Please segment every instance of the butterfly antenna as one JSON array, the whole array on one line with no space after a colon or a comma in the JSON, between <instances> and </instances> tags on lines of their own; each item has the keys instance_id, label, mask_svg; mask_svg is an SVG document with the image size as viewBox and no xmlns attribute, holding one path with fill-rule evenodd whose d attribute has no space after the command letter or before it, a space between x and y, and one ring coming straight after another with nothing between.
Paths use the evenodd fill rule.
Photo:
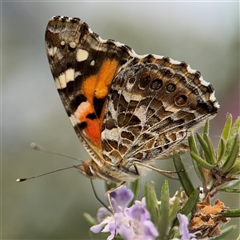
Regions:
<instances>
[{"instance_id":1,"label":"butterfly antenna","mask_svg":"<svg viewBox=\"0 0 240 240\"><path fill-rule=\"evenodd\" d=\"M67 158L75 160L80 161L80 160L74 157L60 153L59 153L52 151L46 149L40 146L34 142L33 141L30 145L32 149L48 153L56 155L63 157L67 157ZM19 178L15 181L20 182L21 182L32 179L37 178L50 174L57 172L63 171L64 170L73 168L77 168L77 166L73 165L75 166L71 166L59 169L49 172L35 176L33 176L25 178Z\"/></svg>"},{"instance_id":2,"label":"butterfly antenna","mask_svg":"<svg viewBox=\"0 0 240 240\"><path fill-rule=\"evenodd\" d=\"M46 149L42 147L34 142L33 141L30 145L30 146L32 149L48 153L56 155L63 157L67 157L67 158L75 160L80 161L80 160L72 156L67 155L60 153L59 153L52 151Z\"/></svg>"},{"instance_id":3,"label":"butterfly antenna","mask_svg":"<svg viewBox=\"0 0 240 240\"><path fill-rule=\"evenodd\" d=\"M57 172L62 171L67 169L76 168L76 166L69 166L71 167L67 167L56 170L42 174L35 176L24 178L19 178L15 181L20 182L21 182L32 179L37 178L50 174Z\"/></svg>"}]
</instances>

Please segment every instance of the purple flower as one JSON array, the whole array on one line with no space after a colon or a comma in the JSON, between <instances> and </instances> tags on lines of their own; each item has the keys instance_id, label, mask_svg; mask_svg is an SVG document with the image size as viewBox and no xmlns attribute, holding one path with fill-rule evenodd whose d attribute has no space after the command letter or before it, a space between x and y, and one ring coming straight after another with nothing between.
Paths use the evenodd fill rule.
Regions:
<instances>
[{"instance_id":1,"label":"purple flower","mask_svg":"<svg viewBox=\"0 0 240 240\"><path fill-rule=\"evenodd\" d=\"M177 216L180 226L179 224L179 230L181 237L182 235L181 239L175 238L171 240L197 240L194 235L195 234L190 234L188 228L188 219L185 215L178 213Z\"/></svg>"},{"instance_id":2,"label":"purple flower","mask_svg":"<svg viewBox=\"0 0 240 240\"><path fill-rule=\"evenodd\" d=\"M128 240L151 240L156 239L159 234L156 228L150 219L150 215L146 207L145 198L142 199L142 201L137 201L129 208L127 208L128 205L133 198L133 194L131 190L127 189L126 186L122 186L121 188L115 191L110 194L112 207L113 207L114 212L113 216L106 208L100 208L97 215L97 219L100 223L90 228L91 231L95 233L102 232L111 232L107 239L108 240L113 239L115 235L119 234L123 239Z\"/></svg>"}]
</instances>

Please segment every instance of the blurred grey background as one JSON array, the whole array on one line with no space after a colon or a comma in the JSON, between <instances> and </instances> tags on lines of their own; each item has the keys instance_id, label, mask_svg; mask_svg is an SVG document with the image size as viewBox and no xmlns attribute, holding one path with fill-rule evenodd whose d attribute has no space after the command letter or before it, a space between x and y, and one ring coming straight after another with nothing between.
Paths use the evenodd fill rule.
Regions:
<instances>
[{"instance_id":1,"label":"blurred grey background","mask_svg":"<svg viewBox=\"0 0 240 240\"><path fill-rule=\"evenodd\" d=\"M57 173L22 183L15 183L16 178L36 175L78 163L68 159L32 150L29 146L32 140L48 149L85 159L89 158L77 137L66 115L53 82L45 52L44 41L45 28L49 19L55 15L76 16L87 22L93 31L97 33L104 39L110 38L129 45L139 54L153 53L168 56L176 60L184 60L190 63L191 67L200 71L205 79L214 85L221 108L217 117L211 121L211 137L215 140L215 148L228 111L232 113L235 119L239 114L239 2L202 3L192 2L181 3L159 2L118 2L56 2L2 2L2 127L2 214L2 239L98 239L99 237L89 233L89 226L83 218L83 213L88 212L94 216L101 205L94 197L89 180L73 169ZM240 207L238 195L221 194L217 197L224 201L226 205L232 208ZM157 173L151 172L148 176L142 178L142 182L154 181L159 195L162 182L164 178ZM163 160L156 164L160 169L173 170L172 160ZM103 199L104 186L102 181L95 181L95 185L100 197ZM170 180L171 195L179 189L180 183ZM239 220L231 221L238 225L236 231L229 235L229 239L236 239L239 231ZM187 166L192 173L191 162L187 162ZM200 183L194 179L196 186Z\"/></svg>"}]
</instances>

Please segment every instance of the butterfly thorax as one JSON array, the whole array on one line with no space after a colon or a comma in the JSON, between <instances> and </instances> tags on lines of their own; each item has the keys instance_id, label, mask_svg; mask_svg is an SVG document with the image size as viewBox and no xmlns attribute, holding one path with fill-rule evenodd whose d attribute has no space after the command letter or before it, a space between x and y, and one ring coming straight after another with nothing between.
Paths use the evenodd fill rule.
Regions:
<instances>
[{"instance_id":1,"label":"butterfly thorax","mask_svg":"<svg viewBox=\"0 0 240 240\"><path fill-rule=\"evenodd\" d=\"M112 182L120 183L126 181L132 181L139 177L140 177L138 170L136 167L130 168L128 169L123 167L118 164L119 165L113 165L105 162L105 164L101 166L98 166L91 158L90 160L86 160L82 162L82 164L75 166L79 171L87 177L93 179L100 179Z\"/></svg>"}]
</instances>

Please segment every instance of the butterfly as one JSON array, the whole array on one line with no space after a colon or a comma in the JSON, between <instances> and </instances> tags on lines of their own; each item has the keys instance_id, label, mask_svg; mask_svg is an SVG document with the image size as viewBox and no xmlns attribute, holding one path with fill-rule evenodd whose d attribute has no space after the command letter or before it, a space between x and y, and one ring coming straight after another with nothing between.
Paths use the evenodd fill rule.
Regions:
<instances>
[{"instance_id":1,"label":"butterfly","mask_svg":"<svg viewBox=\"0 0 240 240\"><path fill-rule=\"evenodd\" d=\"M167 57L152 54L142 55L137 55L132 48L113 40L104 40L90 29L87 24L78 18L55 16L49 22L46 29L45 40L46 52L55 84L67 114L78 137L91 157L77 166L78 170L86 176L92 179L97 178L118 183L132 181L140 177L146 168L152 164L157 159L168 158L175 151L182 153L186 152L188 148L184 142L191 131L216 115L220 106L215 98L213 86L203 79L200 72L192 69L186 62L173 60Z\"/></svg>"}]
</instances>

